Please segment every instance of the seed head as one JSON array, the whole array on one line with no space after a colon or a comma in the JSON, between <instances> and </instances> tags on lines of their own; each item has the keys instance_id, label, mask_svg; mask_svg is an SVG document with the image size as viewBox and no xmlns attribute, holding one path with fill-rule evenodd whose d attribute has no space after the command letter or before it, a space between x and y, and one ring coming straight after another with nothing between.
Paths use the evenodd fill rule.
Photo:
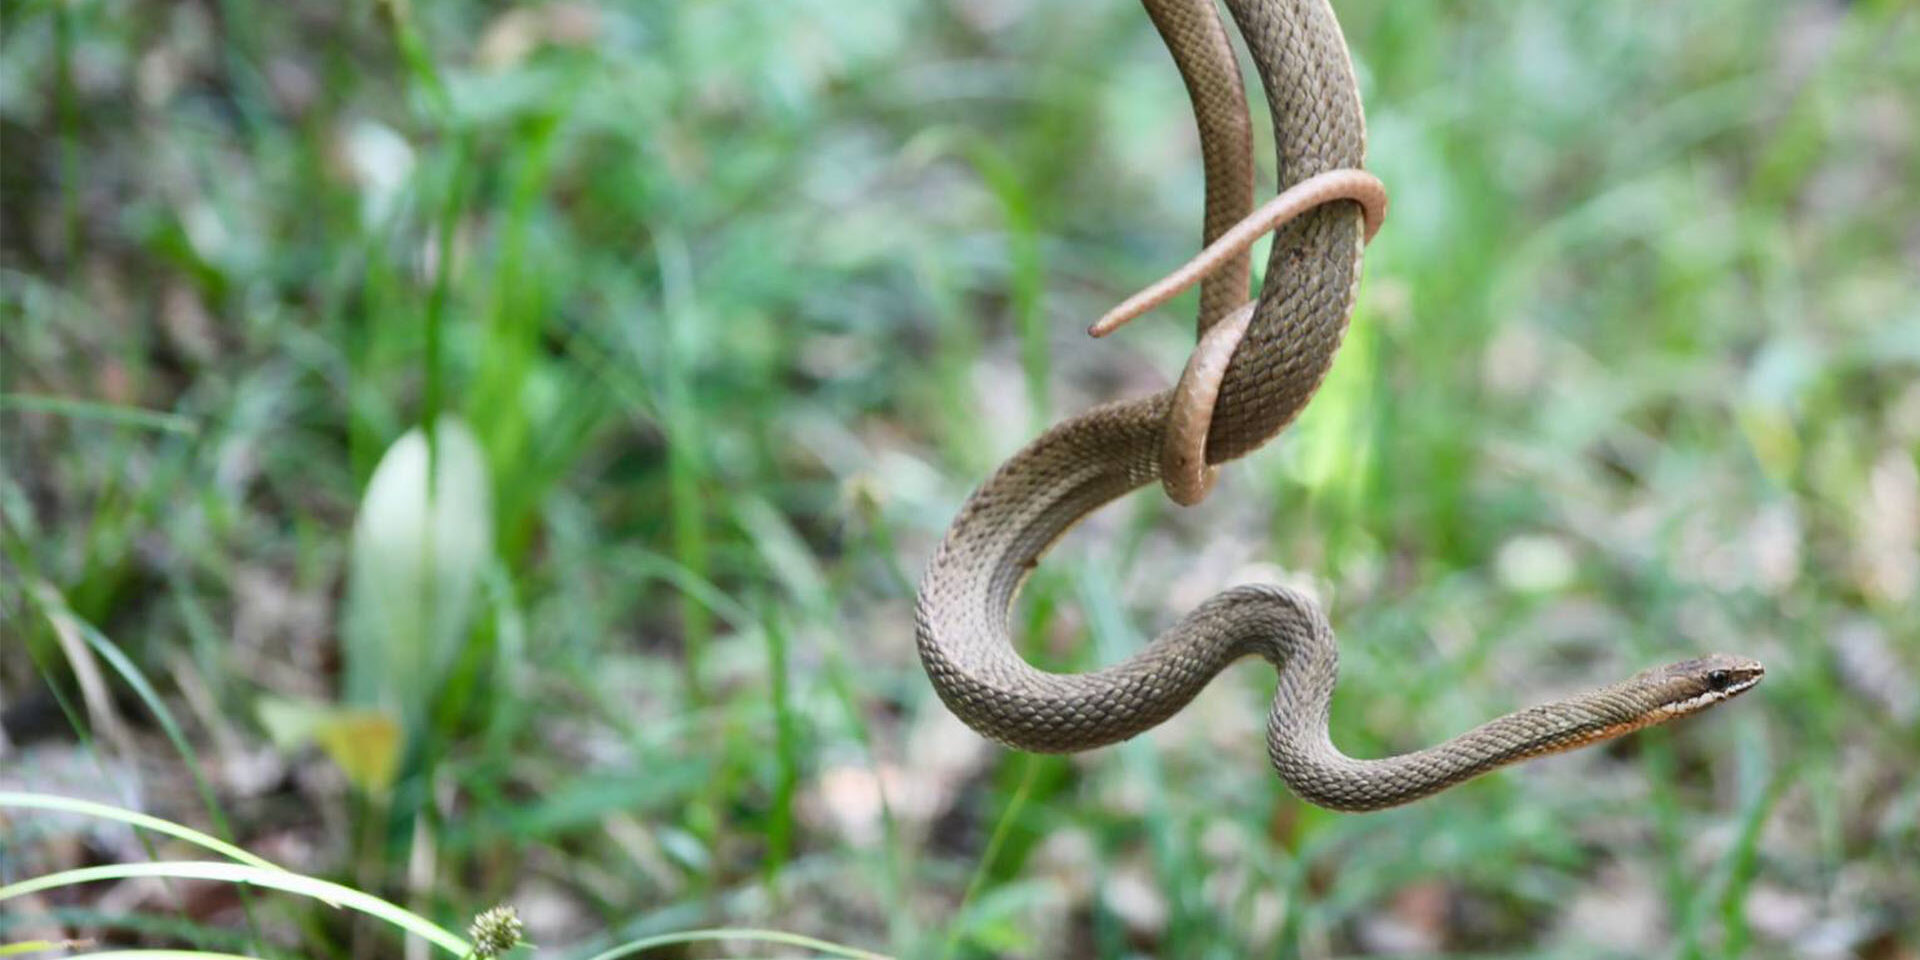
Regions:
<instances>
[{"instance_id":1,"label":"seed head","mask_svg":"<svg viewBox=\"0 0 1920 960\"><path fill-rule=\"evenodd\" d=\"M468 931L477 960L493 960L505 954L521 942L524 936L524 925L511 905L501 905L484 911L475 918Z\"/></svg>"}]
</instances>

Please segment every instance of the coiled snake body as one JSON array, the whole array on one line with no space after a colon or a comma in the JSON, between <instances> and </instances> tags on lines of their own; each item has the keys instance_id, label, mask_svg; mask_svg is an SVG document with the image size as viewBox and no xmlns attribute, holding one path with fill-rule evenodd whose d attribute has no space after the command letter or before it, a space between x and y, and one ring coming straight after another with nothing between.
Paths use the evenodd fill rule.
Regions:
<instances>
[{"instance_id":1,"label":"coiled snake body","mask_svg":"<svg viewBox=\"0 0 1920 960\"><path fill-rule=\"evenodd\" d=\"M1367 810L1409 802L1511 762L1581 746L1706 708L1753 687L1764 671L1755 661L1720 653L1651 670L1618 684L1501 717L1433 748L1377 760L1350 759L1333 746L1328 734L1329 707L1337 673L1337 650L1330 626L1311 598L1290 589L1259 586L1235 587L1207 601L1126 661L1084 674L1038 671L1012 648L1008 610L1026 574L1052 542L1093 509L1163 476L1163 460L1179 441L1193 440L1209 466L1243 456L1272 438L1300 412L1322 381L1343 336L1356 293L1364 237L1361 204L1334 200L1297 217L1277 232L1262 293L1235 346L1222 356L1210 419L1170 418L1182 405L1175 390L1100 407L1051 428L1000 467L964 504L925 573L917 604L917 642L925 670L944 703L978 732L1015 748L1047 752L1077 751L1127 739L1171 717L1232 660L1258 653L1280 671L1267 734L1270 759L1284 782L1305 800L1336 809ZM1326 0L1226 0L1262 78L1273 115L1281 186L1361 166L1365 149L1361 108L1343 37ZM1251 133L1232 49L1210 0L1144 0L1185 78L1199 118L1208 183L1207 241L1220 236L1251 209ZM1200 328L1207 332L1246 296L1246 257L1239 253L1202 287Z\"/></svg>"}]
</instances>

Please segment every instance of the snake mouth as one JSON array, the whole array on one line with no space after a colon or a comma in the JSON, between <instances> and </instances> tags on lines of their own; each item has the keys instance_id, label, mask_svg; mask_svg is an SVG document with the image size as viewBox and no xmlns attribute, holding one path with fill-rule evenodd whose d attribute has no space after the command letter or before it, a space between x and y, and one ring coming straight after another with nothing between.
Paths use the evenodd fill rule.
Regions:
<instances>
[{"instance_id":1,"label":"snake mouth","mask_svg":"<svg viewBox=\"0 0 1920 960\"><path fill-rule=\"evenodd\" d=\"M1760 676L1754 676L1724 690L1713 690L1678 701L1662 709L1669 717L1677 717L1691 714L1739 695L1759 684Z\"/></svg>"},{"instance_id":2,"label":"snake mouth","mask_svg":"<svg viewBox=\"0 0 1920 960\"><path fill-rule=\"evenodd\" d=\"M1758 685L1765 675L1765 667L1756 661L1722 655L1680 666L1702 668L1697 675L1697 685L1705 688L1691 691L1686 695L1659 708L1657 722L1692 714L1742 694Z\"/></svg>"}]
</instances>

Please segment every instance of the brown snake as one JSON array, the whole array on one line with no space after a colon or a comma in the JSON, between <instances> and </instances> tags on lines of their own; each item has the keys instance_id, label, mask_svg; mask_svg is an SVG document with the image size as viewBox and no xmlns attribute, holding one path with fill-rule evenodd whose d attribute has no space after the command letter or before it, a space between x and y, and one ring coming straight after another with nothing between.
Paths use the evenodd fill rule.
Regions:
<instances>
[{"instance_id":1,"label":"brown snake","mask_svg":"<svg viewBox=\"0 0 1920 960\"><path fill-rule=\"evenodd\" d=\"M1261 75L1273 115L1282 188L1325 174L1344 187L1307 196L1309 209L1277 230L1258 306L1235 312L1248 284L1245 244L1229 237L1190 268L1102 320L1101 333L1218 265L1201 289L1202 348L1177 389L1100 407L1056 425L1006 462L966 501L929 564L917 603L917 642L924 667L943 702L978 732L1015 748L1047 752L1078 751L1130 738L1173 716L1231 661L1258 653L1278 668L1279 684L1269 719L1268 753L1281 778L1303 799L1332 809L1367 810L1410 802L1512 762L1586 745L1704 709L1754 687L1764 674L1760 663L1718 653L1650 670L1619 683L1501 717L1431 748L1377 760L1350 759L1331 743L1328 727L1338 652L1328 621L1310 597L1281 587L1239 586L1208 600L1129 659L1088 673L1059 675L1034 668L1013 649L1008 626L1010 607L1025 577L1048 547L1083 516L1129 491L1163 478L1163 460L1185 476L1169 478L1169 492L1186 503L1204 496L1209 466L1243 456L1270 440L1296 416L1316 391L1342 338L1355 297L1365 232L1376 226L1383 196L1352 203L1328 198L1364 196L1364 123L1346 44L1327 0L1225 0ZM1208 187L1205 240L1221 239L1251 209L1251 129L1231 45L1210 0L1144 0L1185 79L1199 119ZM1204 462L1180 463L1182 449L1204 450Z\"/></svg>"}]
</instances>

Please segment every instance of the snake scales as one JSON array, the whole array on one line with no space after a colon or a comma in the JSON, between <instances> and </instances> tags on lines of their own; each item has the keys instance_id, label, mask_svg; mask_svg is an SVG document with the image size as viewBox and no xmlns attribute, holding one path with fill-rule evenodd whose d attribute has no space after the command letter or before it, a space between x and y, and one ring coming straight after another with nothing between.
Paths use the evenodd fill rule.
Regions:
<instances>
[{"instance_id":1,"label":"snake scales","mask_svg":"<svg viewBox=\"0 0 1920 960\"><path fill-rule=\"evenodd\" d=\"M917 644L926 672L946 705L980 733L1015 748L1047 752L1082 750L1130 738L1172 716L1229 663L1252 653L1268 659L1280 673L1266 740L1271 761L1288 787L1309 802L1337 809L1368 810L1410 802L1511 762L1582 746L1703 709L1752 688L1764 674L1760 663L1720 653L1646 671L1625 681L1502 717L1433 747L1385 759L1352 759L1333 746L1327 728L1339 657L1331 628L1314 601L1281 587L1240 586L1207 601L1125 661L1079 675L1041 672L1014 651L1008 629L1009 609L1026 575L1053 541L1084 516L1123 494L1163 478L1163 458L1183 442L1205 452L1203 469L1248 454L1280 432L1310 400L1330 366L1354 305L1366 227L1362 203L1337 200L1317 205L1277 230L1261 295L1249 314L1233 310L1245 297L1249 271L1243 245L1221 254L1202 288L1200 322L1204 348L1214 325L1228 318L1243 326L1212 361L1217 395L1197 419L1175 390L1100 407L1054 426L1002 465L964 504L927 569L917 602ZM1263 81L1273 117L1281 188L1361 167L1365 140L1361 106L1343 36L1326 0L1225 0ZM1144 0L1184 77L1198 117L1208 186L1205 238L1220 238L1252 208L1251 124L1230 41L1211 0Z\"/></svg>"}]
</instances>

